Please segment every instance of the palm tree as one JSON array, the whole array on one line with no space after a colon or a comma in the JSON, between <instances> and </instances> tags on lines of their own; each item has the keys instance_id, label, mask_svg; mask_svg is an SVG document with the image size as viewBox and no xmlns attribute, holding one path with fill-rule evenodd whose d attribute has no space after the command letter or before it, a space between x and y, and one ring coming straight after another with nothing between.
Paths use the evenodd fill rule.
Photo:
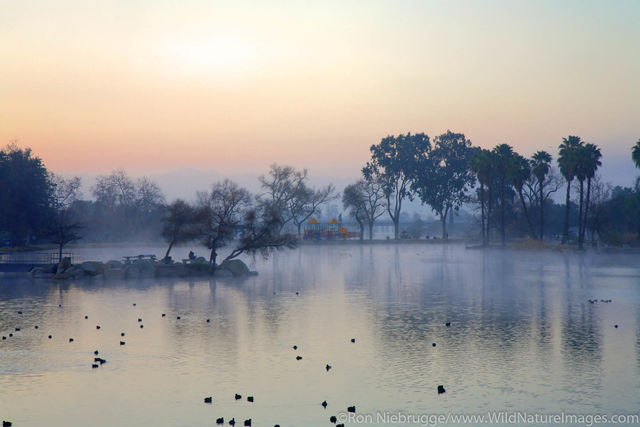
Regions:
<instances>
[{"instance_id":1,"label":"palm tree","mask_svg":"<svg viewBox=\"0 0 640 427\"><path fill-rule=\"evenodd\" d=\"M568 136L567 138L563 138L563 142L559 145L559 152L558 163L560 171L567 183L565 210L564 232L563 230L562 244L568 241L569 227L570 188L572 180L576 177L576 162L577 164L576 154L578 147L584 145L579 136Z\"/></svg>"},{"instance_id":2,"label":"palm tree","mask_svg":"<svg viewBox=\"0 0 640 427\"><path fill-rule=\"evenodd\" d=\"M482 246L488 246L488 219L490 212L490 205L487 209L485 206L485 187L489 188L490 194L489 206L491 202L491 192L493 176L493 169L491 159L491 151L484 149L477 149L471 158L470 163L470 170L475 173L480 185L481 218L482 236ZM488 214L485 216L485 211Z\"/></svg>"},{"instance_id":3,"label":"palm tree","mask_svg":"<svg viewBox=\"0 0 640 427\"><path fill-rule=\"evenodd\" d=\"M538 183L540 216L540 223L539 236L540 240L543 240L544 223L544 182L548 173L550 172L552 158L550 154L544 151L537 151L532 157L530 162L531 166L531 171Z\"/></svg>"},{"instance_id":4,"label":"palm tree","mask_svg":"<svg viewBox=\"0 0 640 427\"><path fill-rule=\"evenodd\" d=\"M530 235L534 238L536 238L535 232L532 225L526 204L523 195L523 187L531 175L531 168L528 160L517 153L513 153L513 155L507 169L507 177L509 182L516 190L519 196L529 229Z\"/></svg>"},{"instance_id":5,"label":"palm tree","mask_svg":"<svg viewBox=\"0 0 640 427\"><path fill-rule=\"evenodd\" d=\"M577 147L575 153L575 177L579 183L579 201L578 224L578 245L579 249L582 249L582 238L584 195L584 182L587 177L588 157L586 149L584 145Z\"/></svg>"},{"instance_id":6,"label":"palm tree","mask_svg":"<svg viewBox=\"0 0 640 427\"><path fill-rule=\"evenodd\" d=\"M506 247L505 224L505 190L507 178L507 171L513 155L513 148L507 144L499 144L492 151L495 168L496 176L500 186L500 206L501 210L500 215L500 221L502 245Z\"/></svg>"},{"instance_id":7,"label":"palm tree","mask_svg":"<svg viewBox=\"0 0 640 427\"><path fill-rule=\"evenodd\" d=\"M582 228L580 234L579 243L581 249L584 242L588 213L590 202L591 182L594 177L598 167L602 165L601 161L602 155L598 145L587 143L584 148L586 163L584 168L587 180L587 188L584 218L582 222Z\"/></svg>"}]
</instances>

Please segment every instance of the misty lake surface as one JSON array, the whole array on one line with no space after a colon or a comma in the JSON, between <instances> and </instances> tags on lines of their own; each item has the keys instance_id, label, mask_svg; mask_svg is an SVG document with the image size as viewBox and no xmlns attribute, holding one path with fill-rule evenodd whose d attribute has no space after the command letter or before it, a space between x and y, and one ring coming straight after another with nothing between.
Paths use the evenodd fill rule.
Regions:
<instances>
[{"instance_id":1,"label":"misty lake surface","mask_svg":"<svg viewBox=\"0 0 640 427\"><path fill-rule=\"evenodd\" d=\"M526 411L531 413L624 414L640 412L640 256L465 249L463 245L416 244L310 245L247 262L260 275L244 279L156 279L110 282L100 280L80 282L6 279L0 280L0 334L8 337L0 343L0 419L11 420L15 426L213 426L219 416L238 424L251 417L253 426L329 426L329 416L343 413L354 404L358 414L374 414L382 412L413 414L484 414L490 411ZM74 249L77 258L106 260L139 253L164 254L164 247ZM108 362L93 370L94 349ZM185 257L187 249L179 247L173 258ZM447 392L438 396L437 385L443 385ZM202 403L205 396L213 396L213 404ZM589 298L613 300L590 304Z\"/></svg>"}]
</instances>

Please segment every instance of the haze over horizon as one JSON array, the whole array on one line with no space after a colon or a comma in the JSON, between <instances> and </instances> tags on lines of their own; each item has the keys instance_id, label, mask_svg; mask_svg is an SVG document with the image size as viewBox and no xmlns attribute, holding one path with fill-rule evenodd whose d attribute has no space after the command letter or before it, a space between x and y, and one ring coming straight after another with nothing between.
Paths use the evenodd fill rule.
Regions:
<instances>
[{"instance_id":1,"label":"haze over horizon","mask_svg":"<svg viewBox=\"0 0 640 427\"><path fill-rule=\"evenodd\" d=\"M87 3L79 0L26 2L0 0L0 144L18 140L21 147L31 147L54 172L89 176L123 168L133 175L179 175L179 171L204 171L234 177L264 174L271 162L308 168L313 179L354 180L369 157L369 147L389 134L424 132L433 137L449 129L466 134L474 144L487 148L506 141L526 157L541 148L555 156L562 137L575 134L602 147L604 180L630 186L636 173L628 153L640 136L640 1L442 2L379 2L331 1L314 4L294 2L191 2L152 1ZM198 183L196 189L206 188L210 183Z\"/></svg>"}]
</instances>

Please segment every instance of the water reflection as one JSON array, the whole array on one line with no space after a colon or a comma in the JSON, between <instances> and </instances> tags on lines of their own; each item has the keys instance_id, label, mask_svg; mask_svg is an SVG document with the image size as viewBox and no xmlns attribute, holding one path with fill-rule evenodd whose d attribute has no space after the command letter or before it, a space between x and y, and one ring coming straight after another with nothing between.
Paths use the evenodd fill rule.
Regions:
<instances>
[{"instance_id":1,"label":"water reflection","mask_svg":"<svg viewBox=\"0 0 640 427\"><path fill-rule=\"evenodd\" d=\"M594 407L608 414L640 408L640 361L639 270L633 257L467 250L457 245L356 245L308 246L251 262L260 275L242 280L172 279L113 282L52 282L9 279L0 281L0 336L21 328L14 336L0 343L0 414L18 425L53 425L154 425L167 426L212 424L218 416L254 419L255 425L326 425L329 415L356 403L360 413L384 410L473 413L488 410L507 410L592 412ZM109 362L94 371L89 366L96 348ZM234 402L234 393L256 395L256 404ZM215 406L202 407L203 395L214 395ZM588 298L613 299L611 304L588 302ZM437 396L436 385L444 384L448 393ZM331 404L326 412L318 404L325 399ZM105 402L116 410L105 413ZM324 370L326 362L334 367L329 373ZM126 346L118 345L124 331Z\"/></svg>"}]
</instances>

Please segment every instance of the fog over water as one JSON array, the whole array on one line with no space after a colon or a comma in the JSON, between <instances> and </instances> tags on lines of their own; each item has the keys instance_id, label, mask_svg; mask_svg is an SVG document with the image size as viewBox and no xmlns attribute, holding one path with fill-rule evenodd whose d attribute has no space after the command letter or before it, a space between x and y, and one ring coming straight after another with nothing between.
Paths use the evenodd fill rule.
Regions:
<instances>
[{"instance_id":1,"label":"fog over water","mask_svg":"<svg viewBox=\"0 0 640 427\"><path fill-rule=\"evenodd\" d=\"M251 417L254 426L327 426L330 418L355 404L358 415L389 411L426 414L482 414L492 410L612 414L640 412L640 266L637 255L612 255L465 249L462 244L388 244L354 245L310 245L247 263L261 274L247 279L155 279L128 281L57 282L3 278L0 282L0 335L15 334L0 343L0 419L12 420L15 426L141 426L213 426L219 416L241 422ZM108 260L139 253L164 254L164 247L74 248L76 258ZM108 363L92 370L95 349ZM186 257L187 247L175 250L174 259ZM214 396L212 405L202 403L205 396ZM438 396L437 385L443 385L447 392ZM590 304L589 298L613 300ZM246 402L247 395L255 396L255 403ZM244 398L234 401L235 392ZM328 401L326 411L319 403Z\"/></svg>"}]
</instances>

